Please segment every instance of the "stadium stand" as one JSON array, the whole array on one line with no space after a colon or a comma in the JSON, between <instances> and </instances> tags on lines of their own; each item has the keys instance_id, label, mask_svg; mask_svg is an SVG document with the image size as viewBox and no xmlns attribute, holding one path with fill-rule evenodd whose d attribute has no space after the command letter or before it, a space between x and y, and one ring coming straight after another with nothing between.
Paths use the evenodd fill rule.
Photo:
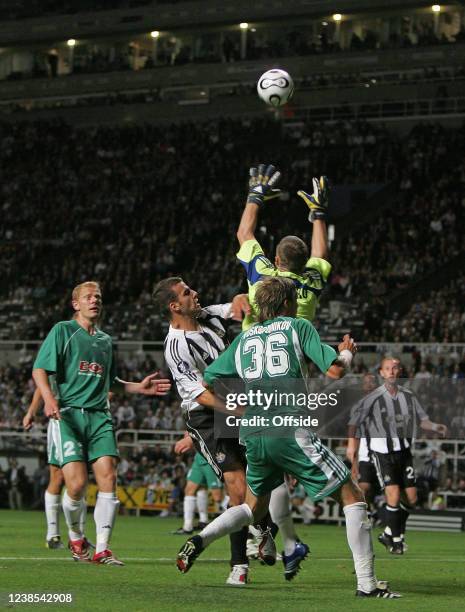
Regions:
<instances>
[{"instance_id":1,"label":"stadium stand","mask_svg":"<svg viewBox=\"0 0 465 612\"><path fill-rule=\"evenodd\" d=\"M321 301L317 325L324 340L334 343L348 329L360 341L378 343L396 343L410 352L405 377L431 417L448 425L453 443L426 438L417 451L421 476L419 505L434 509L465 507L463 446L456 441L465 438L465 358L453 348L428 352L420 343L465 343L463 226L465 222L464 167L465 127L457 124L464 111L464 13L454 6L434 18L430 11L412 16L410 8L397 10L388 27L364 14L344 23L339 37L335 23L314 18L304 33L285 17L279 31L271 23L258 23L241 34L238 24L190 25L179 18L179 28L166 28L155 42L141 26L105 36L80 36L78 19L74 45L66 42L71 21L63 22L63 40L29 33L26 21L24 39L3 50L0 58L1 166L5 179L0 187L0 341L40 341L56 321L70 317L69 289L89 276L103 283L105 307L103 328L117 340L162 341L167 327L151 304L151 290L157 279L179 273L200 292L202 304L227 301L244 287L244 271L235 261L235 233L244 202L248 165L271 160L283 170L283 197L263 211L258 238L271 256L280 237L290 232L310 240L305 208L295 196L297 189L310 187L312 175L329 174L334 185L332 221L336 227L331 253L333 275ZM122 486L144 486L172 490L171 508L178 510L191 457L183 460L172 452L172 441L184 427L175 390L164 400L114 398L112 411L122 456L117 479ZM39 418L28 438L20 423L34 391L31 379L32 345L25 343L17 364L0 361L0 455L15 457L20 435L24 454L43 454L45 417ZM13 27L13 21L134 9L176 4L175 0L20 1L0 0L0 20ZM248 113L259 71L286 58L303 101L282 114L281 122ZM13 493L9 472L0 470L0 507L40 506L47 475L43 463L28 477L18 458L20 478ZM239 108L235 118L214 119L214 106L177 124L130 124L142 104L154 116L163 103L190 114L195 96ZM158 367L153 358L142 351L119 359L119 372L124 379L137 379ZM126 124L96 128L84 112L102 106L103 112L122 105ZM77 110L83 106L84 127L76 127L76 119L38 121L35 110ZM407 129L379 119L413 115ZM360 354L353 372L358 375L370 369ZM424 107L434 119L420 122ZM456 115L454 123L439 123L447 115ZM152 431L149 444L140 432Z\"/></svg>"},{"instance_id":2,"label":"stadium stand","mask_svg":"<svg viewBox=\"0 0 465 612\"><path fill-rule=\"evenodd\" d=\"M374 198L372 215L341 239L337 229L331 257L334 272L318 323L324 337L334 339L350 320L362 340L376 341L406 337L399 323L406 309L401 296L415 285L418 296L439 289L442 282L447 282L463 253L461 234L464 213L463 190L463 162L458 152L464 149L465 129L448 131L439 125L419 124L402 138L375 124L347 122L326 129L318 125L296 125L285 131L271 121L245 119L204 124L78 130L60 122L3 124L1 130L4 145L0 154L0 163L10 179L2 185L3 221L1 230L2 276L0 282L0 338L21 340L42 338L55 320L69 316L68 291L78 279L75 271L84 256L89 265L86 274L101 281L105 289L106 329L118 339L162 340L164 325L150 303L151 286L161 277L179 272L199 290L204 304L227 301L244 286L243 271L235 261L235 233L241 212L248 166L262 159L271 159L284 170L284 199L265 210L261 240L270 255L278 238L303 226L302 238L309 239L304 208L294 195L297 189L308 186L312 175L331 172L334 184L392 186L392 196ZM464 340L460 316L450 325L451 312L444 312L430 335L409 325L410 340ZM347 303L342 315L333 313L331 302ZM341 228L351 227L351 212L339 223ZM196 172L197 159L208 160L201 173ZM253 133L254 148L246 144Z\"/></svg>"}]
</instances>

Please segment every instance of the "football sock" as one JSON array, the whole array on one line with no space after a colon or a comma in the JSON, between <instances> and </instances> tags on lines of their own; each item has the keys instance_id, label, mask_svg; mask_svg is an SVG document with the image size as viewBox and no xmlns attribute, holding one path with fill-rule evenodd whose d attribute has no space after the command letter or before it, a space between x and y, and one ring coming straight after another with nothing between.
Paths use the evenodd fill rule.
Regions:
<instances>
[{"instance_id":1,"label":"football sock","mask_svg":"<svg viewBox=\"0 0 465 612\"><path fill-rule=\"evenodd\" d=\"M253 522L253 515L251 509L247 504L243 504L229 508L222 514L207 525L199 534L202 539L204 548L214 541L228 534L236 532L249 525ZM246 547L247 532L245 529L244 548Z\"/></svg>"},{"instance_id":2,"label":"football sock","mask_svg":"<svg viewBox=\"0 0 465 612\"><path fill-rule=\"evenodd\" d=\"M248 526L244 526L238 531L230 534L230 544L231 556L230 563L231 567L235 565L248 565L247 548L248 530Z\"/></svg>"},{"instance_id":3,"label":"football sock","mask_svg":"<svg viewBox=\"0 0 465 612\"><path fill-rule=\"evenodd\" d=\"M208 523L208 491L205 489L201 489L197 491L197 505L199 514L199 518L200 522L204 523Z\"/></svg>"},{"instance_id":4,"label":"football sock","mask_svg":"<svg viewBox=\"0 0 465 612\"><path fill-rule=\"evenodd\" d=\"M80 529L83 534L85 534L86 521L87 517L87 508L86 499L84 496L81 501L80 525Z\"/></svg>"},{"instance_id":5,"label":"football sock","mask_svg":"<svg viewBox=\"0 0 465 612\"><path fill-rule=\"evenodd\" d=\"M289 495L287 486L284 482L282 485L272 491L270 502L270 513L273 520L280 530L284 548L284 554L289 555L293 553L297 542L297 538L290 509Z\"/></svg>"},{"instance_id":6,"label":"football sock","mask_svg":"<svg viewBox=\"0 0 465 612\"><path fill-rule=\"evenodd\" d=\"M186 531L193 531L193 523L196 506L196 496L185 496L183 506L183 513L184 517L183 528Z\"/></svg>"},{"instance_id":7,"label":"football sock","mask_svg":"<svg viewBox=\"0 0 465 612\"><path fill-rule=\"evenodd\" d=\"M45 509L47 525L47 532L46 539L49 540L52 538L60 535L59 528L59 517L61 502L61 496L50 494L47 490L45 493Z\"/></svg>"},{"instance_id":8,"label":"football sock","mask_svg":"<svg viewBox=\"0 0 465 612\"><path fill-rule=\"evenodd\" d=\"M107 493L99 492L97 496L97 500L94 512L94 519L96 526L96 553L102 552L108 548L113 527L119 505L119 501L116 496L116 492Z\"/></svg>"},{"instance_id":9,"label":"football sock","mask_svg":"<svg viewBox=\"0 0 465 612\"><path fill-rule=\"evenodd\" d=\"M406 526L407 521L409 516L412 509L412 507L405 503L400 502L400 527L401 535L402 539L405 536Z\"/></svg>"},{"instance_id":10,"label":"football sock","mask_svg":"<svg viewBox=\"0 0 465 612\"><path fill-rule=\"evenodd\" d=\"M367 504L360 502L352 504L346 505L343 509L346 520L346 524L347 540L353 556L355 571L357 578L357 589L367 593L373 591L378 586L374 572L374 558L371 535L371 525L367 515Z\"/></svg>"},{"instance_id":11,"label":"football sock","mask_svg":"<svg viewBox=\"0 0 465 612\"><path fill-rule=\"evenodd\" d=\"M393 540L394 541L400 541L401 529L401 518L400 509L398 506L394 507L387 504L386 506L387 526L390 528Z\"/></svg>"},{"instance_id":12,"label":"football sock","mask_svg":"<svg viewBox=\"0 0 465 612\"><path fill-rule=\"evenodd\" d=\"M82 499L76 500L71 499L65 490L62 501L62 505L63 511L69 532L69 540L80 540L83 536L80 524L80 520L82 505Z\"/></svg>"}]
</instances>

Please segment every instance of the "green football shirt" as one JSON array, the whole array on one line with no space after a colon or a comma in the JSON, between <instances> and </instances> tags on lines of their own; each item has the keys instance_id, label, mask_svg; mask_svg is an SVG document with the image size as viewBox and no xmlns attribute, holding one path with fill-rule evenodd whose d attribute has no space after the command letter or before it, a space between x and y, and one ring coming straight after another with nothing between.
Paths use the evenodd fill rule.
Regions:
<instances>
[{"instance_id":1,"label":"green football shirt","mask_svg":"<svg viewBox=\"0 0 465 612\"><path fill-rule=\"evenodd\" d=\"M219 378L241 378L245 384L245 393L255 392L254 405L248 400L244 418L247 419L255 414L268 417L269 423L241 429L241 435L273 426L271 420L273 416L300 415L308 413L307 392L305 381L308 358L325 374L337 357L336 351L328 345L322 343L314 326L307 320L288 317L279 317L256 325L240 334L233 342L204 372L204 379L210 386ZM263 399L263 393L268 394L269 400ZM257 391L262 393L259 399Z\"/></svg>"},{"instance_id":2,"label":"green football shirt","mask_svg":"<svg viewBox=\"0 0 465 612\"><path fill-rule=\"evenodd\" d=\"M108 408L108 393L116 375L112 341L109 335L98 329L94 335L90 335L76 320L58 322L51 330L41 346L33 367L46 370L49 375L55 375L55 382L58 393L60 407L70 406L93 410Z\"/></svg>"},{"instance_id":3,"label":"green football shirt","mask_svg":"<svg viewBox=\"0 0 465 612\"><path fill-rule=\"evenodd\" d=\"M245 331L258 321L255 303L255 294L259 282L267 277L282 276L290 278L294 282L297 292L297 302L298 306L297 317L313 321L320 295L326 284L331 270L331 264L322 258L310 257L306 263L304 272L300 274L280 270L267 259L261 246L256 239L244 241L236 256L247 271L248 294L252 312L244 318L242 326Z\"/></svg>"}]
</instances>

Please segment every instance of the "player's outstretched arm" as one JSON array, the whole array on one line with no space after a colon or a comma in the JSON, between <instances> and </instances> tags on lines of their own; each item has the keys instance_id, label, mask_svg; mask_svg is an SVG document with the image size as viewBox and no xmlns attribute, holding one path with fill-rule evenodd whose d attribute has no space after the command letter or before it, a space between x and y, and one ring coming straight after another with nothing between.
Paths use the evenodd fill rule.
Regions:
<instances>
[{"instance_id":1,"label":"player's outstretched arm","mask_svg":"<svg viewBox=\"0 0 465 612\"><path fill-rule=\"evenodd\" d=\"M158 371L147 376L139 383L123 381L121 379L117 379L118 382L122 383L126 392L131 393L144 394L142 395L155 396L166 395L169 391L171 387L171 381L168 379L162 379L158 378L159 373Z\"/></svg>"},{"instance_id":2,"label":"player's outstretched arm","mask_svg":"<svg viewBox=\"0 0 465 612\"><path fill-rule=\"evenodd\" d=\"M39 410L43 404L41 393L39 388L37 387L34 393L29 407L23 419L22 423L25 430L27 431L31 428L36 415Z\"/></svg>"},{"instance_id":3,"label":"player's outstretched arm","mask_svg":"<svg viewBox=\"0 0 465 612\"><path fill-rule=\"evenodd\" d=\"M239 226L237 233L238 240L241 246L245 241L254 239L260 206L266 201L279 196L280 190L275 188L280 176L280 172L272 165L265 166L263 163L256 167L252 167L249 171L250 176L249 185L249 189L246 204Z\"/></svg>"},{"instance_id":4,"label":"player's outstretched arm","mask_svg":"<svg viewBox=\"0 0 465 612\"><path fill-rule=\"evenodd\" d=\"M311 257L328 260L329 253L327 229L326 221L329 203L329 192L330 190L328 178L322 175L319 179L315 177L312 180L314 193L310 194L302 190L298 191L298 194L304 201L310 209L309 220L313 225L311 245Z\"/></svg>"}]
</instances>

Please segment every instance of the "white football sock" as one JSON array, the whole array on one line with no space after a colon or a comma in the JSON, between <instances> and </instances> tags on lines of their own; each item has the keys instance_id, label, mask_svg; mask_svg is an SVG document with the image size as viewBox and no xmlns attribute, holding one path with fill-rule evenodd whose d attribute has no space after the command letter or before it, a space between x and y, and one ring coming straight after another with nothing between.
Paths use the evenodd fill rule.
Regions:
<instances>
[{"instance_id":1,"label":"white football sock","mask_svg":"<svg viewBox=\"0 0 465 612\"><path fill-rule=\"evenodd\" d=\"M269 511L273 522L279 527L283 543L285 556L293 553L297 542L297 538L290 509L290 501L288 489L286 483L284 483L272 491L270 499Z\"/></svg>"},{"instance_id":2,"label":"white football sock","mask_svg":"<svg viewBox=\"0 0 465 612\"><path fill-rule=\"evenodd\" d=\"M231 507L205 527L199 534L202 539L204 548L217 539L221 538L225 535L239 531L243 527L250 525L253 521L253 515L249 506L245 503L238 506Z\"/></svg>"},{"instance_id":3,"label":"white football sock","mask_svg":"<svg viewBox=\"0 0 465 612\"><path fill-rule=\"evenodd\" d=\"M186 531L193 531L193 522L195 513L196 505L196 496L185 496L183 506L183 513L184 517L183 528Z\"/></svg>"},{"instance_id":4,"label":"white football sock","mask_svg":"<svg viewBox=\"0 0 465 612\"><path fill-rule=\"evenodd\" d=\"M120 503L115 492L107 493L99 492L97 496L97 500L94 512L94 519L96 526L96 553L102 552L108 548L111 535L118 508Z\"/></svg>"},{"instance_id":5,"label":"white football sock","mask_svg":"<svg viewBox=\"0 0 465 612\"><path fill-rule=\"evenodd\" d=\"M367 504L360 502L348 505L343 508L346 520L346 530L348 543L353 555L355 571L357 578L357 589L361 590L368 593L376 589L377 583L374 571L374 558L371 535L371 525L367 515Z\"/></svg>"},{"instance_id":6,"label":"white football sock","mask_svg":"<svg viewBox=\"0 0 465 612\"><path fill-rule=\"evenodd\" d=\"M208 491L205 489L201 489L197 491L197 504L200 522L204 523L208 523Z\"/></svg>"},{"instance_id":7,"label":"white football sock","mask_svg":"<svg viewBox=\"0 0 465 612\"><path fill-rule=\"evenodd\" d=\"M61 496L50 494L47 490L45 493L45 509L47 525L47 532L46 539L49 540L52 538L60 535L59 528L59 518L61 503Z\"/></svg>"},{"instance_id":8,"label":"white football sock","mask_svg":"<svg viewBox=\"0 0 465 612\"><path fill-rule=\"evenodd\" d=\"M80 525L80 518L82 506L82 499L76 500L71 499L65 490L62 501L62 506L69 532L69 540L80 540L83 536Z\"/></svg>"},{"instance_id":9,"label":"white football sock","mask_svg":"<svg viewBox=\"0 0 465 612\"><path fill-rule=\"evenodd\" d=\"M87 510L86 497L84 496L81 501L80 525L81 533L85 534L86 521L87 517Z\"/></svg>"}]
</instances>

